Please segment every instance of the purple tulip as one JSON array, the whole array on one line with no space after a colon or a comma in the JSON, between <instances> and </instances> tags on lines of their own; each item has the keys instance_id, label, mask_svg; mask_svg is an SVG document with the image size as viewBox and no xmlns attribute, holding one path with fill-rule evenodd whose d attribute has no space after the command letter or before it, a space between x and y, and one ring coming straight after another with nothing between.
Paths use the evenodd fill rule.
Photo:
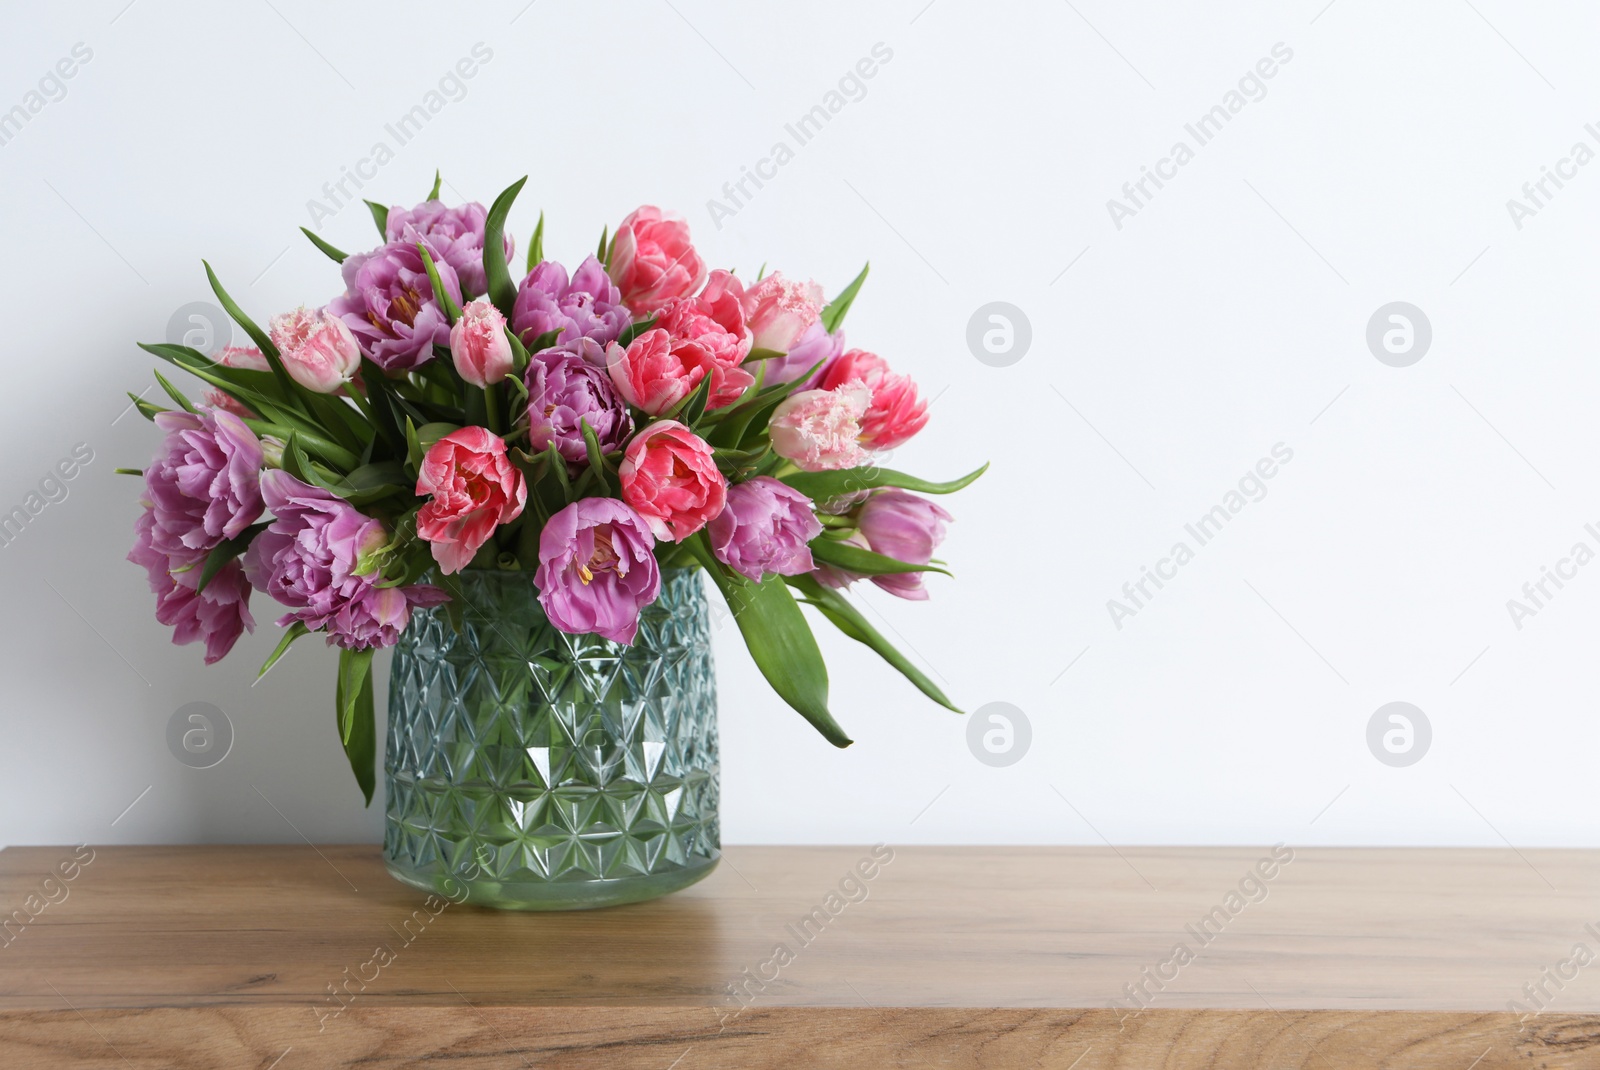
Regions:
<instances>
[{"instance_id":1,"label":"purple tulip","mask_svg":"<svg viewBox=\"0 0 1600 1070\"><path fill-rule=\"evenodd\" d=\"M541 604L549 620L563 631L575 634L592 632L623 645L634 642L641 610L658 597L661 580L653 549L656 541L641 516L623 502L610 498L586 497L574 502L552 516L540 534L539 565L535 578Z\"/></svg>"},{"instance_id":2,"label":"purple tulip","mask_svg":"<svg viewBox=\"0 0 1600 1070\"><path fill-rule=\"evenodd\" d=\"M471 202L455 207L446 207L440 200L428 200L410 209L391 207L386 218L386 239L391 242L401 241L413 245L420 241L425 244L436 262L448 263L457 275L464 296L467 300L487 292L483 256L487 211L480 203ZM510 261L514 252L514 239L508 233L504 238L506 260Z\"/></svg>"},{"instance_id":3,"label":"purple tulip","mask_svg":"<svg viewBox=\"0 0 1600 1070\"><path fill-rule=\"evenodd\" d=\"M618 397L603 366L585 359L585 351L599 353L599 343L582 338L563 346L546 349L532 355L526 373L531 450L538 452L554 443L560 455L573 465L586 463L587 447L581 428L585 420L594 432L603 453L619 450L633 431L633 423L626 404Z\"/></svg>"},{"instance_id":4,"label":"purple tulip","mask_svg":"<svg viewBox=\"0 0 1600 1070\"><path fill-rule=\"evenodd\" d=\"M158 414L154 421L166 434L164 446L145 473L146 501L153 513L152 545L161 553L176 557L205 553L225 539L234 538L260 517L264 507L258 479L263 460L261 442L235 414L215 409L195 414L175 410Z\"/></svg>"},{"instance_id":5,"label":"purple tulip","mask_svg":"<svg viewBox=\"0 0 1600 1070\"><path fill-rule=\"evenodd\" d=\"M765 382L769 385L797 380L821 362L831 362L843 353L845 342L842 330L829 334L818 320L810 325L783 358L773 358L766 362L767 368ZM823 367L807 379L807 385L816 385L827 365L823 363Z\"/></svg>"},{"instance_id":6,"label":"purple tulip","mask_svg":"<svg viewBox=\"0 0 1600 1070\"><path fill-rule=\"evenodd\" d=\"M813 513L811 500L773 477L761 476L728 488L725 509L709 523L707 528L716 558L756 583L766 574L797 575L812 571L815 566L808 544L822 532L822 525Z\"/></svg>"},{"instance_id":7,"label":"purple tulip","mask_svg":"<svg viewBox=\"0 0 1600 1070\"><path fill-rule=\"evenodd\" d=\"M331 642L352 650L392 647L409 623L413 608L437 605L449 599L443 591L429 585L414 585L406 588L372 586L360 596L347 602L334 616L327 626Z\"/></svg>"},{"instance_id":8,"label":"purple tulip","mask_svg":"<svg viewBox=\"0 0 1600 1070\"><path fill-rule=\"evenodd\" d=\"M333 493L303 482L281 470L270 470L261 477L262 493L276 519L252 542L243 559L245 573L255 585L292 610L276 623L282 627L298 620L311 630L327 629L329 643L356 650L394 644L409 619L411 607L436 605L447 599L443 592L426 584L402 588L378 588L379 574L356 575L362 557L387 543L388 535L380 522L364 515Z\"/></svg>"},{"instance_id":9,"label":"purple tulip","mask_svg":"<svg viewBox=\"0 0 1600 1070\"><path fill-rule=\"evenodd\" d=\"M174 643L206 642L208 665L224 657L245 629L255 626L247 606L251 589L236 561L224 566L200 592L196 592L207 553L220 543L243 533L264 512L259 473L263 460L261 443L235 414L218 410L194 414L177 411L159 413L154 420L166 433L165 445L145 473L146 509L136 524L136 542L127 559L146 568L151 590L157 595L157 621L174 628Z\"/></svg>"},{"instance_id":10,"label":"purple tulip","mask_svg":"<svg viewBox=\"0 0 1600 1070\"><path fill-rule=\"evenodd\" d=\"M857 515L858 531L847 542L909 564L927 565L945 536L945 525L953 519L946 510L926 499L899 489L889 488L876 491L860 508ZM926 600L928 595L923 583L923 572L910 572L870 577L873 582L890 593L909 600ZM844 587L862 576L824 564L815 571L816 578L827 586Z\"/></svg>"},{"instance_id":11,"label":"purple tulip","mask_svg":"<svg viewBox=\"0 0 1600 1070\"><path fill-rule=\"evenodd\" d=\"M590 338L604 346L618 337L632 321L617 289L598 260L592 255L585 259L570 280L564 266L552 261L545 261L535 266L520 285L513 309L512 328L527 345L546 332L560 329L557 344L569 343L580 337Z\"/></svg>"},{"instance_id":12,"label":"purple tulip","mask_svg":"<svg viewBox=\"0 0 1600 1070\"><path fill-rule=\"evenodd\" d=\"M434 358L433 347L449 345L450 323L436 301L422 258L414 243L402 240L389 243L370 253L350 255L343 263L342 272L347 291L328 304L328 310L342 319L360 345L363 352L386 371L408 371ZM461 288L454 268L445 260L435 263L444 291L460 305Z\"/></svg>"},{"instance_id":13,"label":"purple tulip","mask_svg":"<svg viewBox=\"0 0 1600 1070\"><path fill-rule=\"evenodd\" d=\"M174 628L173 644L181 645L203 640L206 646L205 664L213 664L226 655L243 632L255 628L248 606L251 591L237 560L227 563L207 584L202 592L196 593L205 551L184 551L174 557L154 545L158 530L155 509L147 509L136 523L136 543L126 559L146 568L151 591L157 595L157 621Z\"/></svg>"}]
</instances>

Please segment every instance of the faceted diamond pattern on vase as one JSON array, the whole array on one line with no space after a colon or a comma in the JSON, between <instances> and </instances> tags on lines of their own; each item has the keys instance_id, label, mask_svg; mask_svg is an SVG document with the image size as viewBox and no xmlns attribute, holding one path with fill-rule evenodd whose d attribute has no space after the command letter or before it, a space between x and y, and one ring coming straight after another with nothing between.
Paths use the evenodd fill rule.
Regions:
<instances>
[{"instance_id":1,"label":"faceted diamond pattern on vase","mask_svg":"<svg viewBox=\"0 0 1600 1070\"><path fill-rule=\"evenodd\" d=\"M698 573L664 575L662 595L643 615L636 642L625 647L594 636L568 636L547 623L527 573L468 571L461 576L466 605L459 634L442 608L417 612L396 650L391 672L386 853L406 870L448 874L483 866L482 879L503 882L583 882L657 873L714 859L719 849L715 691L706 601Z\"/></svg>"}]
</instances>

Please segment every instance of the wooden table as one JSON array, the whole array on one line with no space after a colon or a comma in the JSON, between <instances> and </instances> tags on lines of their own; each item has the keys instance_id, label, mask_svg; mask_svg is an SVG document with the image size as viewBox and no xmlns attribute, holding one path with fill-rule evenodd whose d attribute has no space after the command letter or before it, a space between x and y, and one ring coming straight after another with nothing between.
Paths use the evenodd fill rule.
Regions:
<instances>
[{"instance_id":1,"label":"wooden table","mask_svg":"<svg viewBox=\"0 0 1600 1070\"><path fill-rule=\"evenodd\" d=\"M499 913L425 898L388 878L372 846L98 847L8 849L0 853L0 911L12 912L0 949L0 1068L102 1068L511 1067L705 1070L714 1067L1010 1067L1111 1068L1600 1067L1600 852L1571 850L1305 849L1235 848L878 848L735 847L707 882L663 901L602 911L551 915Z\"/></svg>"}]
</instances>

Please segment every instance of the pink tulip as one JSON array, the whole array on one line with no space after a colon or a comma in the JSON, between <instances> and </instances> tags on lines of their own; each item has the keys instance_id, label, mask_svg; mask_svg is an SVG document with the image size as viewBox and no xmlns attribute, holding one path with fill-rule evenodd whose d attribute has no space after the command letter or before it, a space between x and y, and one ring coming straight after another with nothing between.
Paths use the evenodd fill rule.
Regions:
<instances>
[{"instance_id":1,"label":"pink tulip","mask_svg":"<svg viewBox=\"0 0 1600 1070\"><path fill-rule=\"evenodd\" d=\"M646 205L629 214L618 227L611 250L608 273L622 294L623 301L635 315L643 315L658 310L674 299L693 296L706 281L707 268L690 242L688 225L681 216L664 214L656 207Z\"/></svg>"},{"instance_id":2,"label":"pink tulip","mask_svg":"<svg viewBox=\"0 0 1600 1070\"><path fill-rule=\"evenodd\" d=\"M506 319L485 296L465 304L460 317L450 331L450 350L457 371L466 382L481 388L503 381L513 369L513 353L506 332Z\"/></svg>"},{"instance_id":3,"label":"pink tulip","mask_svg":"<svg viewBox=\"0 0 1600 1070\"><path fill-rule=\"evenodd\" d=\"M630 404L652 415L657 415L669 409L689 394L697 382L673 350L670 337L665 330L656 328L639 335L625 348L614 341L607 346L607 370L618 393Z\"/></svg>"},{"instance_id":4,"label":"pink tulip","mask_svg":"<svg viewBox=\"0 0 1600 1070\"><path fill-rule=\"evenodd\" d=\"M832 389L851 381L862 381L871 391L871 406L862 421L861 442L870 448L884 450L897 448L922 429L928 421L928 403L920 397L915 383L909 376L893 372L883 358L864 350L854 349L846 352L823 368L818 386L823 389Z\"/></svg>"},{"instance_id":5,"label":"pink tulip","mask_svg":"<svg viewBox=\"0 0 1600 1070\"><path fill-rule=\"evenodd\" d=\"M862 421L868 414L872 393L861 381L852 381L830 390L817 389L798 392L777 405L767 427L774 451L808 472L859 467L871 456L860 442Z\"/></svg>"},{"instance_id":6,"label":"pink tulip","mask_svg":"<svg viewBox=\"0 0 1600 1070\"><path fill-rule=\"evenodd\" d=\"M253 347L243 347L229 346L215 353L212 358L217 363L227 367L265 372L270 372L270 365L260 349Z\"/></svg>"},{"instance_id":7,"label":"pink tulip","mask_svg":"<svg viewBox=\"0 0 1600 1070\"><path fill-rule=\"evenodd\" d=\"M752 337L741 305L742 287L729 272L719 269L711 272L704 290L697 297L676 299L668 304L657 317L654 326L666 330L678 346L695 346L702 350L707 361L729 368L738 367L748 355L752 345Z\"/></svg>"},{"instance_id":8,"label":"pink tulip","mask_svg":"<svg viewBox=\"0 0 1600 1070\"><path fill-rule=\"evenodd\" d=\"M708 411L721 408L737 400L754 381L754 377L742 368L726 366L715 361L703 345L674 340L665 329L655 328L638 336L626 349L614 342L607 347L607 370L617 391L627 402L651 415L659 415L669 410L698 387L702 378L709 374L713 382L707 402Z\"/></svg>"},{"instance_id":9,"label":"pink tulip","mask_svg":"<svg viewBox=\"0 0 1600 1070\"><path fill-rule=\"evenodd\" d=\"M274 317L270 324L270 334L288 374L303 387L317 393L332 394L351 380L359 369L361 353L353 335L341 319L323 309L309 310L303 306L294 311Z\"/></svg>"},{"instance_id":10,"label":"pink tulip","mask_svg":"<svg viewBox=\"0 0 1600 1070\"><path fill-rule=\"evenodd\" d=\"M433 557L444 574L461 571L500 526L520 516L526 501L527 488L521 472L510 463L503 440L482 427L468 426L442 438L428 450L421 466L415 494L431 496L418 511L416 526L418 535L429 542Z\"/></svg>"},{"instance_id":11,"label":"pink tulip","mask_svg":"<svg viewBox=\"0 0 1600 1070\"><path fill-rule=\"evenodd\" d=\"M243 419L253 419L258 418L257 414L218 388L211 387L205 390L203 396L203 404L211 408L228 412Z\"/></svg>"},{"instance_id":12,"label":"pink tulip","mask_svg":"<svg viewBox=\"0 0 1600 1070\"><path fill-rule=\"evenodd\" d=\"M796 282L774 272L742 292L741 302L753 339L753 347L786 354L805 332L818 320L824 301L821 289L815 282Z\"/></svg>"},{"instance_id":13,"label":"pink tulip","mask_svg":"<svg viewBox=\"0 0 1600 1070\"><path fill-rule=\"evenodd\" d=\"M679 542L700 529L724 510L728 484L715 463L711 446L677 421L658 421L647 426L628 446L618 472L624 501L640 514L657 539Z\"/></svg>"}]
</instances>

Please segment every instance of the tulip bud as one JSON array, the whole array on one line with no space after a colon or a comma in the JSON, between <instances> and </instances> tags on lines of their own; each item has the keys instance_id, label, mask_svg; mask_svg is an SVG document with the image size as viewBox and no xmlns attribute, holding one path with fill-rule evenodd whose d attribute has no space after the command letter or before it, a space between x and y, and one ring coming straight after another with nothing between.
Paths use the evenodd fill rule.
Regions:
<instances>
[{"instance_id":1,"label":"tulip bud","mask_svg":"<svg viewBox=\"0 0 1600 1070\"><path fill-rule=\"evenodd\" d=\"M928 423L928 402L921 397L915 383L909 376L894 372L883 358L867 351L854 349L846 352L823 368L818 386L822 389L832 389L852 381L862 381L871 391L871 405L861 424L861 441L874 450L890 450L902 445Z\"/></svg>"},{"instance_id":2,"label":"tulip bud","mask_svg":"<svg viewBox=\"0 0 1600 1070\"><path fill-rule=\"evenodd\" d=\"M356 374L360 365L361 353L355 338L342 320L324 309L309 310L302 306L294 311L273 317L269 332L287 372L296 383L313 392L328 394L336 392Z\"/></svg>"},{"instance_id":3,"label":"tulip bud","mask_svg":"<svg viewBox=\"0 0 1600 1070\"><path fill-rule=\"evenodd\" d=\"M865 464L871 455L860 443L861 422L869 412L871 390L859 381L851 381L831 390L812 389L794 394L778 405L771 416L768 426L773 451L808 472L851 468Z\"/></svg>"},{"instance_id":4,"label":"tulip bud","mask_svg":"<svg viewBox=\"0 0 1600 1070\"><path fill-rule=\"evenodd\" d=\"M266 467L278 469L283 468L283 456L286 444L283 440L271 435L263 435L259 438L263 454L263 462Z\"/></svg>"},{"instance_id":5,"label":"tulip bud","mask_svg":"<svg viewBox=\"0 0 1600 1070\"><path fill-rule=\"evenodd\" d=\"M506 319L485 296L465 304L460 317L450 331L449 342L454 365L464 381L480 388L503 381L513 369L513 353L506 332Z\"/></svg>"},{"instance_id":6,"label":"tulip bud","mask_svg":"<svg viewBox=\"0 0 1600 1070\"><path fill-rule=\"evenodd\" d=\"M781 272L774 272L744 290L741 296L741 302L748 326L753 336L753 348L787 353L818 320L823 306L823 293L814 281L800 282L786 278ZM796 369L796 374L806 369Z\"/></svg>"}]
</instances>

